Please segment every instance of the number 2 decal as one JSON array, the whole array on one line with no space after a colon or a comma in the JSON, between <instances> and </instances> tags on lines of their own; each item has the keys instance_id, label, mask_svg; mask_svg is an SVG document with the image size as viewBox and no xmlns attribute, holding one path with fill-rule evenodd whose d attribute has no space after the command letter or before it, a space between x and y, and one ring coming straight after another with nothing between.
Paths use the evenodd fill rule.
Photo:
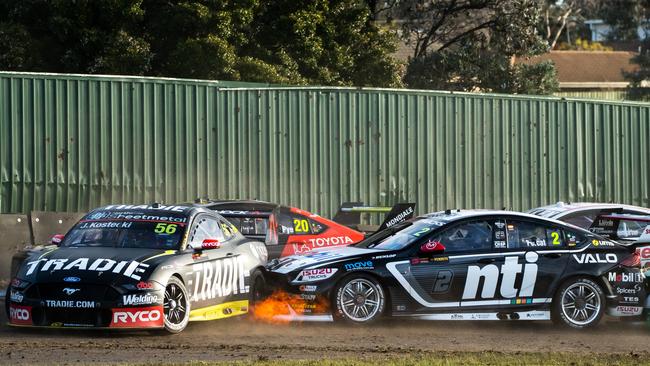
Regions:
<instances>
[{"instance_id":1,"label":"number 2 decal","mask_svg":"<svg viewBox=\"0 0 650 366\"><path fill-rule=\"evenodd\" d=\"M552 245L559 245L561 244L559 239L560 237L560 236L558 232L551 232L552 240L553 238Z\"/></svg>"}]
</instances>

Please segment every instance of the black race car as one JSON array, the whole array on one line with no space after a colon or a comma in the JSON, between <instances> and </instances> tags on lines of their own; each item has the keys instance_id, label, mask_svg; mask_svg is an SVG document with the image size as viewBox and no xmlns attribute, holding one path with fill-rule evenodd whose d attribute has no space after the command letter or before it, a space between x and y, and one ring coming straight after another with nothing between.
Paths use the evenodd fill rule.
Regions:
<instances>
[{"instance_id":1,"label":"black race car","mask_svg":"<svg viewBox=\"0 0 650 366\"><path fill-rule=\"evenodd\" d=\"M173 333L182 331L190 321L218 319L247 313L251 302L259 298L264 290L263 270L267 260L267 251L263 243L244 238L233 225L211 210L194 207L153 205L112 205L97 209L87 214L64 236L55 236L56 245L33 251L21 265L7 292L6 307L9 324L15 326L120 328L162 328Z\"/></svg>"},{"instance_id":2,"label":"black race car","mask_svg":"<svg viewBox=\"0 0 650 366\"><path fill-rule=\"evenodd\" d=\"M603 238L583 229L557 221L521 213L502 211L457 210L425 215L380 232L353 246L319 251L303 256L293 256L269 262L268 282L306 301L294 303L303 309L292 309L299 314L313 314L318 304L327 303L334 318L357 323L373 322L383 315L400 316L415 316L423 319L446 320L538 320L551 319L575 328L584 328L596 325L605 313L616 316L636 316L641 314L644 295L638 255L634 250Z\"/></svg>"}]
</instances>

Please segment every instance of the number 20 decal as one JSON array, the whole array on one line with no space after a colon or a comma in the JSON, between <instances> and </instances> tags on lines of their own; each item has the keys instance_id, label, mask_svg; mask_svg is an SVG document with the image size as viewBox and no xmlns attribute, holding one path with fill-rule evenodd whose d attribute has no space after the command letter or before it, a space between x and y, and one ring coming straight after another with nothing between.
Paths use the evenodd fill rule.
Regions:
<instances>
[{"instance_id":1,"label":"number 20 decal","mask_svg":"<svg viewBox=\"0 0 650 366\"><path fill-rule=\"evenodd\" d=\"M294 226L294 231L297 233L305 233L309 232L309 224L307 220L305 219L295 219L293 220Z\"/></svg>"}]
</instances>

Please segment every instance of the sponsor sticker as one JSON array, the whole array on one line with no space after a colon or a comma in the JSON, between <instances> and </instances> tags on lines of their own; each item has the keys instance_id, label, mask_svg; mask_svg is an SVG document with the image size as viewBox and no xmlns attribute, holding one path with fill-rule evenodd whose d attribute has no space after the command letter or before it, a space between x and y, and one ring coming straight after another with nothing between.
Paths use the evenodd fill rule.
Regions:
<instances>
[{"instance_id":1,"label":"sponsor sticker","mask_svg":"<svg viewBox=\"0 0 650 366\"><path fill-rule=\"evenodd\" d=\"M396 256L396 254L389 254L385 255L382 255L374 256L373 259L385 259L392 258Z\"/></svg>"},{"instance_id":2,"label":"sponsor sticker","mask_svg":"<svg viewBox=\"0 0 650 366\"><path fill-rule=\"evenodd\" d=\"M99 305L94 301L89 301L77 300L79 301L71 300L49 300L45 299L44 302L46 307L53 308L94 308Z\"/></svg>"},{"instance_id":3,"label":"sponsor sticker","mask_svg":"<svg viewBox=\"0 0 650 366\"><path fill-rule=\"evenodd\" d=\"M608 282L631 283L641 283L645 281L645 276L641 273L622 273L608 272Z\"/></svg>"},{"instance_id":4,"label":"sponsor sticker","mask_svg":"<svg viewBox=\"0 0 650 366\"><path fill-rule=\"evenodd\" d=\"M11 290L10 293L10 301L13 302L20 303L23 301L24 297L23 293L17 291Z\"/></svg>"},{"instance_id":5,"label":"sponsor sticker","mask_svg":"<svg viewBox=\"0 0 650 366\"><path fill-rule=\"evenodd\" d=\"M59 271L84 271L107 272L111 271L136 280L140 280L141 276L150 265L136 261L122 261L118 262L112 259L104 258L93 259L89 258L79 258L72 260L68 258L61 258L51 259L44 258L26 263L27 268L26 277L36 271L53 273Z\"/></svg>"},{"instance_id":6,"label":"sponsor sticker","mask_svg":"<svg viewBox=\"0 0 650 366\"><path fill-rule=\"evenodd\" d=\"M359 261L361 262L348 263L344 265L344 268L348 271L358 270L365 269L373 269L374 265L372 261Z\"/></svg>"},{"instance_id":7,"label":"sponsor sticker","mask_svg":"<svg viewBox=\"0 0 650 366\"><path fill-rule=\"evenodd\" d=\"M317 290L317 286L313 285L301 285L299 288L300 291L303 292L313 292Z\"/></svg>"},{"instance_id":8,"label":"sponsor sticker","mask_svg":"<svg viewBox=\"0 0 650 366\"><path fill-rule=\"evenodd\" d=\"M154 294L145 293L143 294L135 294L123 295L123 305L148 305L155 304L159 303L159 297Z\"/></svg>"},{"instance_id":9,"label":"sponsor sticker","mask_svg":"<svg viewBox=\"0 0 650 366\"><path fill-rule=\"evenodd\" d=\"M300 294L300 298L304 299L302 300L312 301L316 299L316 295L314 294Z\"/></svg>"},{"instance_id":10,"label":"sponsor sticker","mask_svg":"<svg viewBox=\"0 0 650 366\"><path fill-rule=\"evenodd\" d=\"M615 308L612 315L621 316L630 316L639 315L641 314L643 309L642 307L632 306L626 306L620 305Z\"/></svg>"},{"instance_id":11,"label":"sponsor sticker","mask_svg":"<svg viewBox=\"0 0 650 366\"><path fill-rule=\"evenodd\" d=\"M155 307L125 308L118 308L112 309L112 317L109 327L119 328L142 327L162 327L164 322L163 315L163 310L162 306L157 306Z\"/></svg>"},{"instance_id":12,"label":"sponsor sticker","mask_svg":"<svg viewBox=\"0 0 650 366\"><path fill-rule=\"evenodd\" d=\"M531 297L535 287L538 269L537 261L539 256L536 252L527 252L525 255L525 262L522 267L517 256L506 257L504 264L499 265L489 264L481 267L477 266L468 266L467 275L464 290L462 296L463 300L480 298L489 299L497 296L497 284L500 283L499 292L500 296L504 298ZM516 283L516 280L520 275L522 279L520 283Z\"/></svg>"},{"instance_id":13,"label":"sponsor sticker","mask_svg":"<svg viewBox=\"0 0 650 366\"><path fill-rule=\"evenodd\" d=\"M573 253L573 259L580 264L588 264L595 263L593 264L602 263L617 263L618 259L617 255L613 253L601 254L583 254L578 255Z\"/></svg>"},{"instance_id":14,"label":"sponsor sticker","mask_svg":"<svg viewBox=\"0 0 650 366\"><path fill-rule=\"evenodd\" d=\"M339 270L335 268L320 268L318 269L308 269L301 271L294 281L294 283L307 282L318 281L326 279L331 277Z\"/></svg>"},{"instance_id":15,"label":"sponsor sticker","mask_svg":"<svg viewBox=\"0 0 650 366\"><path fill-rule=\"evenodd\" d=\"M11 304L9 308L9 319L12 324L21 325L31 325L32 323L31 313L32 307L30 306L25 306L15 305Z\"/></svg>"}]
</instances>

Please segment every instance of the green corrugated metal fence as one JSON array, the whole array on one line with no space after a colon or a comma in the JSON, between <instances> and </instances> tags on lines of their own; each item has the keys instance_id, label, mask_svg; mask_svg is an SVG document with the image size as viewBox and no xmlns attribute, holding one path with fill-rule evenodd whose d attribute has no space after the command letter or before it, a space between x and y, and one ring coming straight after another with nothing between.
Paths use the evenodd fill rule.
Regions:
<instances>
[{"instance_id":1,"label":"green corrugated metal fence","mask_svg":"<svg viewBox=\"0 0 650 366\"><path fill-rule=\"evenodd\" d=\"M0 212L26 212L32 210L81 211L104 204L119 202L188 201L200 196L216 198L256 198L298 206L330 216L343 200L362 201L372 204L389 204L399 200L418 201L418 212L449 208L475 207L524 209L557 201L611 201L650 206L650 104L611 103L550 98L415 91L338 88L228 88L228 83L158 79L0 73Z\"/></svg>"}]
</instances>

